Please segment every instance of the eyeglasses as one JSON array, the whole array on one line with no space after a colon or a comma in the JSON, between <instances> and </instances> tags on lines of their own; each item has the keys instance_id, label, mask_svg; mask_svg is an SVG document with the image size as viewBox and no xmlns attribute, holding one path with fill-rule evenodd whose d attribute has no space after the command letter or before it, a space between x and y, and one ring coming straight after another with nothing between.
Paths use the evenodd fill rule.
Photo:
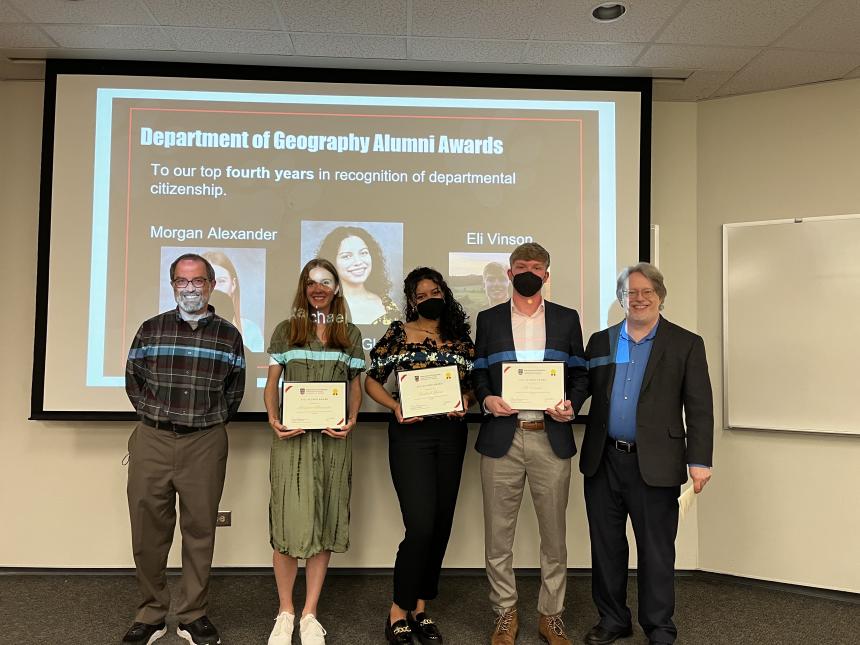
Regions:
<instances>
[{"instance_id":1,"label":"eyeglasses","mask_svg":"<svg viewBox=\"0 0 860 645\"><path fill-rule=\"evenodd\" d=\"M200 277L196 277L190 280L185 278L176 278L170 282L175 288L182 289L187 287L190 282L195 288L201 288L210 281L206 278Z\"/></svg>"},{"instance_id":2,"label":"eyeglasses","mask_svg":"<svg viewBox=\"0 0 860 645\"><path fill-rule=\"evenodd\" d=\"M640 296L644 298L650 298L656 295L656 290L649 288L638 290L637 289L631 290L622 290L622 295L625 297L636 298Z\"/></svg>"}]
</instances>

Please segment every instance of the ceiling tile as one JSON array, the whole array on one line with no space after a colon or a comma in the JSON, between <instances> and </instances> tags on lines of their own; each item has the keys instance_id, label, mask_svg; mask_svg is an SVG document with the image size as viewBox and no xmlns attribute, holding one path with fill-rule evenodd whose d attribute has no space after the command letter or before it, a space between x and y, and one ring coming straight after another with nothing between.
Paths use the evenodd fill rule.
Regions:
<instances>
[{"instance_id":1,"label":"ceiling tile","mask_svg":"<svg viewBox=\"0 0 860 645\"><path fill-rule=\"evenodd\" d=\"M417 38L413 37L410 41L410 59L481 62L494 62L517 63L521 62L527 45L526 41L498 41L463 39L423 38Z\"/></svg>"},{"instance_id":2,"label":"ceiling tile","mask_svg":"<svg viewBox=\"0 0 860 645\"><path fill-rule=\"evenodd\" d=\"M770 90L841 78L860 64L860 54L853 54L830 52L809 52L793 50L767 50L738 73L715 93L716 96L722 96Z\"/></svg>"},{"instance_id":3,"label":"ceiling tile","mask_svg":"<svg viewBox=\"0 0 860 645\"><path fill-rule=\"evenodd\" d=\"M145 0L159 24L173 26L209 27L222 28L276 30L281 29L281 22L272 2L242 2L235 0L208 0L204 2L199 0L178 2L174 0Z\"/></svg>"},{"instance_id":4,"label":"ceiling tile","mask_svg":"<svg viewBox=\"0 0 860 645\"><path fill-rule=\"evenodd\" d=\"M697 71L682 82L666 82L654 81L652 97L657 101L696 101L708 98L735 73L731 71Z\"/></svg>"},{"instance_id":5,"label":"ceiling tile","mask_svg":"<svg viewBox=\"0 0 860 645\"><path fill-rule=\"evenodd\" d=\"M77 49L102 49L165 50L174 50L176 46L160 27L138 26L56 25L45 25L45 31L63 47Z\"/></svg>"},{"instance_id":6,"label":"ceiling tile","mask_svg":"<svg viewBox=\"0 0 860 645\"><path fill-rule=\"evenodd\" d=\"M40 28L35 25L29 24L0 24L0 48L52 48L56 47L56 43L49 38Z\"/></svg>"},{"instance_id":7,"label":"ceiling tile","mask_svg":"<svg viewBox=\"0 0 860 645\"><path fill-rule=\"evenodd\" d=\"M461 0L413 0L411 36L467 37L505 39L528 39L540 4L539 0L476 0L465 2Z\"/></svg>"},{"instance_id":8,"label":"ceiling tile","mask_svg":"<svg viewBox=\"0 0 860 645\"><path fill-rule=\"evenodd\" d=\"M186 28L182 27L170 27L165 29L177 43L178 49L184 51L225 52L259 54L292 55L294 50L288 33L273 31L260 31Z\"/></svg>"},{"instance_id":9,"label":"ceiling tile","mask_svg":"<svg viewBox=\"0 0 860 645\"><path fill-rule=\"evenodd\" d=\"M407 35L407 0L367 0L361 3L349 0L316 0L312 3L305 0L283 0L280 4L286 23L286 27L291 31L348 33L390 35Z\"/></svg>"},{"instance_id":10,"label":"ceiling tile","mask_svg":"<svg viewBox=\"0 0 860 645\"><path fill-rule=\"evenodd\" d=\"M659 44L650 46L637 61L637 66L653 68L657 67L668 68L689 68L712 71L735 71L739 69L760 52L762 48L719 47L684 45L673 45Z\"/></svg>"},{"instance_id":11,"label":"ceiling tile","mask_svg":"<svg viewBox=\"0 0 860 645\"><path fill-rule=\"evenodd\" d=\"M612 44L590 43L586 44L558 42L531 42L529 46L524 62L554 65L572 65L576 66L585 65L630 66L643 49L645 45L633 44Z\"/></svg>"},{"instance_id":12,"label":"ceiling tile","mask_svg":"<svg viewBox=\"0 0 860 645\"><path fill-rule=\"evenodd\" d=\"M853 52L860 52L860 3L856 0L829 0L818 7L793 29L774 44L779 47L802 49Z\"/></svg>"},{"instance_id":13,"label":"ceiling tile","mask_svg":"<svg viewBox=\"0 0 860 645\"><path fill-rule=\"evenodd\" d=\"M6 0L0 0L0 23L15 23L28 22L27 18L19 12Z\"/></svg>"},{"instance_id":14,"label":"ceiling tile","mask_svg":"<svg viewBox=\"0 0 860 645\"><path fill-rule=\"evenodd\" d=\"M747 0L690 0L656 38L657 42L712 45L767 46L797 22L821 0L780 0L772 2L751 2Z\"/></svg>"},{"instance_id":15,"label":"ceiling tile","mask_svg":"<svg viewBox=\"0 0 860 645\"><path fill-rule=\"evenodd\" d=\"M137 0L118 2L114 0L88 0L84 2L70 2L66 0L12 0L22 12L35 22L44 23L71 23L120 25L143 24L154 24L154 21L144 5Z\"/></svg>"},{"instance_id":16,"label":"ceiling tile","mask_svg":"<svg viewBox=\"0 0 860 645\"><path fill-rule=\"evenodd\" d=\"M540 14L536 19L532 36L533 40L555 40L605 42L645 42L650 41L683 0L625 0L627 11L619 20L608 23L597 22L591 15L593 8L599 4L599 0L548 0L541 5Z\"/></svg>"},{"instance_id":17,"label":"ceiling tile","mask_svg":"<svg viewBox=\"0 0 860 645\"><path fill-rule=\"evenodd\" d=\"M319 34L302 33L291 34L296 54L302 56L313 56L357 58L404 59L406 55L406 38L336 34Z\"/></svg>"}]
</instances>

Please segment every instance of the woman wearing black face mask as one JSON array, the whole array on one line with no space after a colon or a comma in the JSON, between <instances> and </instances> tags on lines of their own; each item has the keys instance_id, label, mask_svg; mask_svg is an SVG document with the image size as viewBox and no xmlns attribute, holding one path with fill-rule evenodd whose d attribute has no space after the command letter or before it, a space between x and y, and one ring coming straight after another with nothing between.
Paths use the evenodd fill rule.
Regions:
<instances>
[{"instance_id":1,"label":"woman wearing black face mask","mask_svg":"<svg viewBox=\"0 0 860 645\"><path fill-rule=\"evenodd\" d=\"M440 570L450 534L466 446L467 432L463 411L445 416L403 418L400 404L383 386L393 371L450 365L457 368L466 408L471 404L470 375L475 354L466 315L439 272L422 266L411 271L405 280L406 322L394 321L371 352L371 365L365 381L366 393L377 402L393 411L394 416L389 425L389 457L392 479L398 495L406 530L395 560L393 602L385 623L385 634L389 643L400 644L412 643L413 635L424 645L442 644L442 636L433 620L426 614L426 602L437 596Z\"/></svg>"}]
</instances>

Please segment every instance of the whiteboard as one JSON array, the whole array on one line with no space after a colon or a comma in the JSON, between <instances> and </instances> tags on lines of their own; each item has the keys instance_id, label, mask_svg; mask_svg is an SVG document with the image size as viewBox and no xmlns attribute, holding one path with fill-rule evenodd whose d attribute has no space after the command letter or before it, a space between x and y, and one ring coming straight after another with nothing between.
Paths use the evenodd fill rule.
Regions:
<instances>
[{"instance_id":1,"label":"whiteboard","mask_svg":"<svg viewBox=\"0 0 860 645\"><path fill-rule=\"evenodd\" d=\"M723 225L723 427L851 434L860 434L860 215L837 216L730 224Z\"/></svg>"}]
</instances>

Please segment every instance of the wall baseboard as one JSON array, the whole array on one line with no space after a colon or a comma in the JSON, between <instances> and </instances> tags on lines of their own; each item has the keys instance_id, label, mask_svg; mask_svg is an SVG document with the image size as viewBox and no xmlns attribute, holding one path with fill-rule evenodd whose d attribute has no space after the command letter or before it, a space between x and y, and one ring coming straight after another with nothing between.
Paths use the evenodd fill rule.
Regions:
<instances>
[{"instance_id":1,"label":"wall baseboard","mask_svg":"<svg viewBox=\"0 0 860 645\"><path fill-rule=\"evenodd\" d=\"M698 570L676 570L675 574L676 578L693 578L706 581L752 587L845 602L860 605L860 593L855 593L744 577ZM0 567L0 576L17 575L50 576L133 576L136 570L130 568L56 568L34 567ZM393 569L384 567L374 568L343 568L331 567L328 576L390 576ZM212 574L218 576L272 575L272 567L213 567ZM447 568L442 571L442 576L468 576L481 577L485 575L484 568ZM568 568L568 575L572 577L590 577L591 568ZM518 576L535 577L539 575L540 570L536 568L518 568L514 570ZM178 568L168 568L168 575L179 575L182 571ZM636 577L636 570L632 568L629 572L631 577Z\"/></svg>"}]
</instances>

